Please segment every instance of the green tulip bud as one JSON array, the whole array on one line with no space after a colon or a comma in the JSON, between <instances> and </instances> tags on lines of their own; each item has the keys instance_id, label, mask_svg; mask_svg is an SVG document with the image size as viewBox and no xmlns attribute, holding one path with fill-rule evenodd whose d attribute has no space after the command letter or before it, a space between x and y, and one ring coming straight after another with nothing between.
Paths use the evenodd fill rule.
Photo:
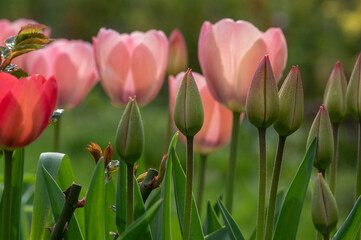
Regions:
<instances>
[{"instance_id":1,"label":"green tulip bud","mask_svg":"<svg viewBox=\"0 0 361 240\"><path fill-rule=\"evenodd\" d=\"M249 120L252 124L258 128L266 128L269 126L277 119L279 111L279 104L278 91L275 79L268 55L267 55L262 58L259 64L253 77L251 85L248 94L246 102L246 108L247 116Z\"/></svg>"},{"instance_id":2,"label":"green tulip bud","mask_svg":"<svg viewBox=\"0 0 361 240\"><path fill-rule=\"evenodd\" d=\"M188 69L183 79L178 92L175 103L174 110L174 120L175 124L181 133L185 136L189 137L193 136L200 131L202 127L204 119L204 113L202 100L197 86L190 69Z\"/></svg>"},{"instance_id":3,"label":"green tulip bud","mask_svg":"<svg viewBox=\"0 0 361 240\"><path fill-rule=\"evenodd\" d=\"M331 122L336 124L341 122L344 118L346 114L346 95L347 83L346 79L341 63L337 62L328 80L325 91L323 101L325 105L328 110Z\"/></svg>"},{"instance_id":4,"label":"green tulip bud","mask_svg":"<svg viewBox=\"0 0 361 240\"><path fill-rule=\"evenodd\" d=\"M142 154L144 146L144 132L143 125L139 109L135 99L130 99L120 120L117 131L116 135L115 146L116 150L120 157L122 157L127 164L133 164L139 159Z\"/></svg>"},{"instance_id":5,"label":"green tulip bud","mask_svg":"<svg viewBox=\"0 0 361 240\"><path fill-rule=\"evenodd\" d=\"M361 85L360 87L361 81L361 53L360 53L356 62L350 78L346 93L346 104L347 110L354 118L360 122L361 122Z\"/></svg>"},{"instance_id":6,"label":"green tulip bud","mask_svg":"<svg viewBox=\"0 0 361 240\"><path fill-rule=\"evenodd\" d=\"M331 162L333 158L334 147L333 132L332 128L327 109L324 105L322 105L314 120L309 133L307 141L307 148L309 147L315 137L317 139L317 143L316 154L315 158L314 165L318 170L319 172L323 172L327 169Z\"/></svg>"},{"instance_id":7,"label":"green tulip bud","mask_svg":"<svg viewBox=\"0 0 361 240\"><path fill-rule=\"evenodd\" d=\"M302 81L301 76L299 70L297 66L293 66L291 70L285 80L279 92L280 111L277 119L274 124L274 128L280 136L288 136L294 132L299 128L301 124L303 119L304 109L304 102Z\"/></svg>"},{"instance_id":8,"label":"green tulip bud","mask_svg":"<svg viewBox=\"0 0 361 240\"><path fill-rule=\"evenodd\" d=\"M312 214L312 220L317 230L324 235L328 236L336 226L338 221L338 209L336 201L329 187L325 181L321 173L319 173L317 177L313 192L311 208Z\"/></svg>"}]
</instances>

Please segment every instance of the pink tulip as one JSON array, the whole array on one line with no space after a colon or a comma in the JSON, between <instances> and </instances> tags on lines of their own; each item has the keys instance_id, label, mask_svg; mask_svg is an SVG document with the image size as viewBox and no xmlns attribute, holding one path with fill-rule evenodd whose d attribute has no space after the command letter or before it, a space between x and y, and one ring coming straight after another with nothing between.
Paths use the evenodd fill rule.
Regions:
<instances>
[{"instance_id":1,"label":"pink tulip","mask_svg":"<svg viewBox=\"0 0 361 240\"><path fill-rule=\"evenodd\" d=\"M9 150L23 147L36 140L47 126L55 108L57 96L57 87L55 78L52 77L47 80L41 75L34 75L24 78L18 79L12 75L7 73L0 73L0 147Z\"/></svg>"},{"instance_id":2,"label":"pink tulip","mask_svg":"<svg viewBox=\"0 0 361 240\"><path fill-rule=\"evenodd\" d=\"M134 32L130 34L122 34L110 29L101 28L98 33L97 38L93 38L93 42L96 60L101 79L101 83L105 91L112 101L115 106L125 106L128 102L130 97L136 96L137 102L140 106L144 106L154 99L158 93L163 83L168 59L168 41L164 33L160 31L152 30L145 32Z\"/></svg>"},{"instance_id":3,"label":"pink tulip","mask_svg":"<svg viewBox=\"0 0 361 240\"><path fill-rule=\"evenodd\" d=\"M286 64L287 54L287 48L285 38L280 28L271 28L264 32L260 31L250 23L245 21L234 21L230 19L223 19L213 25L208 21L203 24L199 38L198 55L201 68L211 92L217 101L236 112L243 112L245 108L246 97L254 74L260 60L265 54L269 55L276 81L280 79Z\"/></svg>"},{"instance_id":4,"label":"pink tulip","mask_svg":"<svg viewBox=\"0 0 361 240\"><path fill-rule=\"evenodd\" d=\"M204 122L201 130L194 136L194 147L195 151L201 154L208 154L226 145L230 140L232 125L232 112L215 101L206 84L205 78L200 74L193 72L193 75L200 93L203 102L204 112ZM170 76L169 79L170 111L172 117L173 115L174 106L179 87L186 72L181 72L176 77ZM181 139L185 144L185 139Z\"/></svg>"},{"instance_id":5,"label":"pink tulip","mask_svg":"<svg viewBox=\"0 0 361 240\"><path fill-rule=\"evenodd\" d=\"M167 69L169 75L175 75L182 71L184 71L187 69L188 61L187 49L185 41L183 36L181 32L177 29L175 29L171 34L169 38L169 52L168 65Z\"/></svg>"},{"instance_id":6,"label":"pink tulip","mask_svg":"<svg viewBox=\"0 0 361 240\"><path fill-rule=\"evenodd\" d=\"M58 86L58 107L60 108L71 109L78 105L85 96L98 81L98 77L91 44L80 40L70 40L60 39L52 43L43 49L26 54L24 61L24 70L29 74L39 73L47 77L54 75L56 77Z\"/></svg>"}]
</instances>

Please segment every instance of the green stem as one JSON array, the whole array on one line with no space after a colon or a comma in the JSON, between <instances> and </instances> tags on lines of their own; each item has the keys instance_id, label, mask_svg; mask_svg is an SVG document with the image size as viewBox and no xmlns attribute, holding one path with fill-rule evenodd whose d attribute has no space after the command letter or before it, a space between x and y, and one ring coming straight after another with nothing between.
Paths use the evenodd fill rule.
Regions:
<instances>
[{"instance_id":1,"label":"green stem","mask_svg":"<svg viewBox=\"0 0 361 240\"><path fill-rule=\"evenodd\" d=\"M279 136L278 148L274 165L270 192L269 201L269 202L266 225L266 232L265 239L268 240L272 239L273 233L274 218L276 202L278 187L283 156L284 149L286 140L286 136Z\"/></svg>"},{"instance_id":2,"label":"green stem","mask_svg":"<svg viewBox=\"0 0 361 240\"><path fill-rule=\"evenodd\" d=\"M168 113L168 117L167 124L165 140L164 153L167 153L168 152L168 148L171 140L171 135L172 129L171 122L172 122L171 118L170 113Z\"/></svg>"},{"instance_id":3,"label":"green stem","mask_svg":"<svg viewBox=\"0 0 361 240\"><path fill-rule=\"evenodd\" d=\"M330 181L329 179L330 185L330 189L335 196L336 184L337 173L338 159L338 139L339 129L339 125L337 122L336 124L332 124L333 131L334 149L334 153L332 162L330 168Z\"/></svg>"},{"instance_id":4,"label":"green stem","mask_svg":"<svg viewBox=\"0 0 361 240\"><path fill-rule=\"evenodd\" d=\"M11 225L12 217L11 219L12 191L12 161L13 151L4 150L5 156L4 182L3 199L3 204L2 225L2 240L10 240L11 238Z\"/></svg>"},{"instance_id":5,"label":"green stem","mask_svg":"<svg viewBox=\"0 0 361 240\"><path fill-rule=\"evenodd\" d=\"M230 150L228 168L227 174L226 191L226 207L230 213L232 212L233 198L234 187L235 177L236 166L237 150L237 146L240 121L240 112L233 112L233 117L232 134L230 146Z\"/></svg>"},{"instance_id":6,"label":"green stem","mask_svg":"<svg viewBox=\"0 0 361 240\"><path fill-rule=\"evenodd\" d=\"M204 190L205 174L206 164L208 155L200 154L200 159L199 176L198 186L197 197L197 205L199 212L201 212L202 206L203 194Z\"/></svg>"},{"instance_id":7,"label":"green stem","mask_svg":"<svg viewBox=\"0 0 361 240\"><path fill-rule=\"evenodd\" d=\"M58 120L54 125L54 152L59 152L60 140L60 119L58 119Z\"/></svg>"},{"instance_id":8,"label":"green stem","mask_svg":"<svg viewBox=\"0 0 361 240\"><path fill-rule=\"evenodd\" d=\"M66 229L66 225L71 219L76 208L84 206L78 204L78 200L80 192L82 187L79 185L73 183L67 190L66 199L64 206L52 233L51 232L50 240L54 240L63 239L64 234Z\"/></svg>"},{"instance_id":9,"label":"green stem","mask_svg":"<svg viewBox=\"0 0 361 240\"><path fill-rule=\"evenodd\" d=\"M191 217L192 199L193 177L193 136L187 136L187 152L186 173L186 182L185 203L185 209L184 218L183 231L183 239L185 240L189 240L190 238L190 231Z\"/></svg>"},{"instance_id":10,"label":"green stem","mask_svg":"<svg viewBox=\"0 0 361 240\"><path fill-rule=\"evenodd\" d=\"M134 164L127 164L127 195L126 219L126 226L128 227L133 223L134 217L134 173Z\"/></svg>"},{"instance_id":11,"label":"green stem","mask_svg":"<svg viewBox=\"0 0 361 240\"><path fill-rule=\"evenodd\" d=\"M256 239L258 240L262 240L264 236L264 232L265 210L265 203L266 181L266 129L264 128L260 128L258 129L259 135L259 139L260 161L259 182L259 196L258 207L257 228Z\"/></svg>"},{"instance_id":12,"label":"green stem","mask_svg":"<svg viewBox=\"0 0 361 240\"><path fill-rule=\"evenodd\" d=\"M325 240L329 240L330 238L330 234L325 234L327 235L323 235L323 239Z\"/></svg>"},{"instance_id":13,"label":"green stem","mask_svg":"<svg viewBox=\"0 0 361 240\"><path fill-rule=\"evenodd\" d=\"M322 240L323 237L321 233L316 230L316 240Z\"/></svg>"}]
</instances>

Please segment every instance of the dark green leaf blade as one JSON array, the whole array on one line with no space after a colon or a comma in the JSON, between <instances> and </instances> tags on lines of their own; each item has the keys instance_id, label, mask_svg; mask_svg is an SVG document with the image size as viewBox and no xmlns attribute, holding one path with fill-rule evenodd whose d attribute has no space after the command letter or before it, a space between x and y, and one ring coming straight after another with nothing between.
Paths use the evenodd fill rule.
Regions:
<instances>
[{"instance_id":1,"label":"dark green leaf blade","mask_svg":"<svg viewBox=\"0 0 361 240\"><path fill-rule=\"evenodd\" d=\"M230 237L229 237L227 229L224 227L221 228L214 232L205 236L205 240L230 240Z\"/></svg>"},{"instance_id":2,"label":"dark green leaf blade","mask_svg":"<svg viewBox=\"0 0 361 240\"><path fill-rule=\"evenodd\" d=\"M105 227L105 236L107 240L112 240L113 238L114 237L109 234L109 232L116 232L115 219L115 213L111 210L111 206L115 205L116 193L116 179L111 179L110 181L105 184L105 208L104 210L106 222Z\"/></svg>"},{"instance_id":3,"label":"dark green leaf blade","mask_svg":"<svg viewBox=\"0 0 361 240\"><path fill-rule=\"evenodd\" d=\"M244 240L243 234L241 232L238 226L234 220L231 215L228 211L223 205L221 201L217 198L217 202L219 207L220 212L226 226L226 229L231 240Z\"/></svg>"},{"instance_id":4,"label":"dark green leaf blade","mask_svg":"<svg viewBox=\"0 0 361 240\"><path fill-rule=\"evenodd\" d=\"M342 226L336 233L332 240L336 240L355 239L360 228L361 224L361 196L360 196L351 211L346 220Z\"/></svg>"},{"instance_id":5,"label":"dark green leaf blade","mask_svg":"<svg viewBox=\"0 0 361 240\"><path fill-rule=\"evenodd\" d=\"M209 200L207 203L207 208L206 219L203 225L203 230L205 235L207 235L221 228L222 226Z\"/></svg>"},{"instance_id":6,"label":"dark green leaf blade","mask_svg":"<svg viewBox=\"0 0 361 240\"><path fill-rule=\"evenodd\" d=\"M279 217L276 227L275 232L273 239L294 239L296 238L299 221L303 205L304 200L309 183L312 171L313 164L315 156L316 148L316 141L314 140L308 149L305 156L303 161L296 174L286 195Z\"/></svg>"},{"instance_id":7,"label":"dark green leaf blade","mask_svg":"<svg viewBox=\"0 0 361 240\"><path fill-rule=\"evenodd\" d=\"M142 196L136 178L134 178L134 218L135 220L139 218L146 212ZM146 240L152 240L152 237L149 225L147 226L145 226L145 228L143 232L143 236L142 238Z\"/></svg>"},{"instance_id":8,"label":"dark green leaf blade","mask_svg":"<svg viewBox=\"0 0 361 240\"><path fill-rule=\"evenodd\" d=\"M118 178L117 185L116 206L116 225L118 233L120 234L125 230L126 226L126 174L126 163L120 159L119 161Z\"/></svg>"},{"instance_id":9,"label":"dark green leaf blade","mask_svg":"<svg viewBox=\"0 0 361 240\"><path fill-rule=\"evenodd\" d=\"M85 236L87 240L104 240L104 232L105 224L104 220L105 192L104 177L105 179L104 168L104 160L102 157L98 162L93 174L89 188L87 194L84 211L85 215Z\"/></svg>"}]
</instances>

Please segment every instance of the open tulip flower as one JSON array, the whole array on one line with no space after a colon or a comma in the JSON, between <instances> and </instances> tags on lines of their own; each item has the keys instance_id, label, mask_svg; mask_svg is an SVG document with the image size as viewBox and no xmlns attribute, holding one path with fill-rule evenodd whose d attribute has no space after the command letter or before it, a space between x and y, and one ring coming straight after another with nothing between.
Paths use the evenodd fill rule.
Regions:
<instances>
[{"instance_id":1,"label":"open tulip flower","mask_svg":"<svg viewBox=\"0 0 361 240\"><path fill-rule=\"evenodd\" d=\"M205 78L201 74L193 72L193 75L199 90L202 99L204 110L204 122L202 128L194 137L194 147L196 152L206 155L224 146L230 141L232 126L232 112L217 102L211 94L206 84ZM171 116L173 116L173 111L176 98L180 85L185 74L185 72L181 72L178 75L169 77L170 107ZM185 145L185 138L180 137L182 141Z\"/></svg>"},{"instance_id":2,"label":"open tulip flower","mask_svg":"<svg viewBox=\"0 0 361 240\"><path fill-rule=\"evenodd\" d=\"M207 21L203 24L199 38L198 49L198 55L201 68L211 92L217 101L226 106L233 111L240 112L244 111L247 94L254 74L260 60L267 53L270 59L276 81L280 79L286 64L287 54L287 49L285 37L279 28L271 28L264 32L260 31L250 23L245 21L234 21L230 19L223 19L213 25Z\"/></svg>"},{"instance_id":3,"label":"open tulip flower","mask_svg":"<svg viewBox=\"0 0 361 240\"><path fill-rule=\"evenodd\" d=\"M0 147L9 150L23 147L29 144L38 138L45 128L48 126L49 120L52 115L56 105L57 95L57 86L55 78L52 77L47 80L41 75L33 75L25 78L19 79L8 73L0 73Z\"/></svg>"},{"instance_id":4,"label":"open tulip flower","mask_svg":"<svg viewBox=\"0 0 361 240\"><path fill-rule=\"evenodd\" d=\"M55 76L58 84L58 102L57 107L67 109L71 109L78 105L85 96L98 81L98 76L91 44L80 40L71 40L59 39L43 49L27 54L24 60L24 70L29 74L39 73L46 77Z\"/></svg>"},{"instance_id":5,"label":"open tulip flower","mask_svg":"<svg viewBox=\"0 0 361 240\"><path fill-rule=\"evenodd\" d=\"M137 102L140 106L144 106L154 99L158 93L163 83L167 65L168 57L168 39L162 31L150 30L144 33L136 31L129 34L122 34L110 29L101 28L98 33L97 38L93 38L93 42L96 60L103 88L112 101L113 105L118 106L125 106L128 102L130 97L136 96Z\"/></svg>"}]
</instances>

